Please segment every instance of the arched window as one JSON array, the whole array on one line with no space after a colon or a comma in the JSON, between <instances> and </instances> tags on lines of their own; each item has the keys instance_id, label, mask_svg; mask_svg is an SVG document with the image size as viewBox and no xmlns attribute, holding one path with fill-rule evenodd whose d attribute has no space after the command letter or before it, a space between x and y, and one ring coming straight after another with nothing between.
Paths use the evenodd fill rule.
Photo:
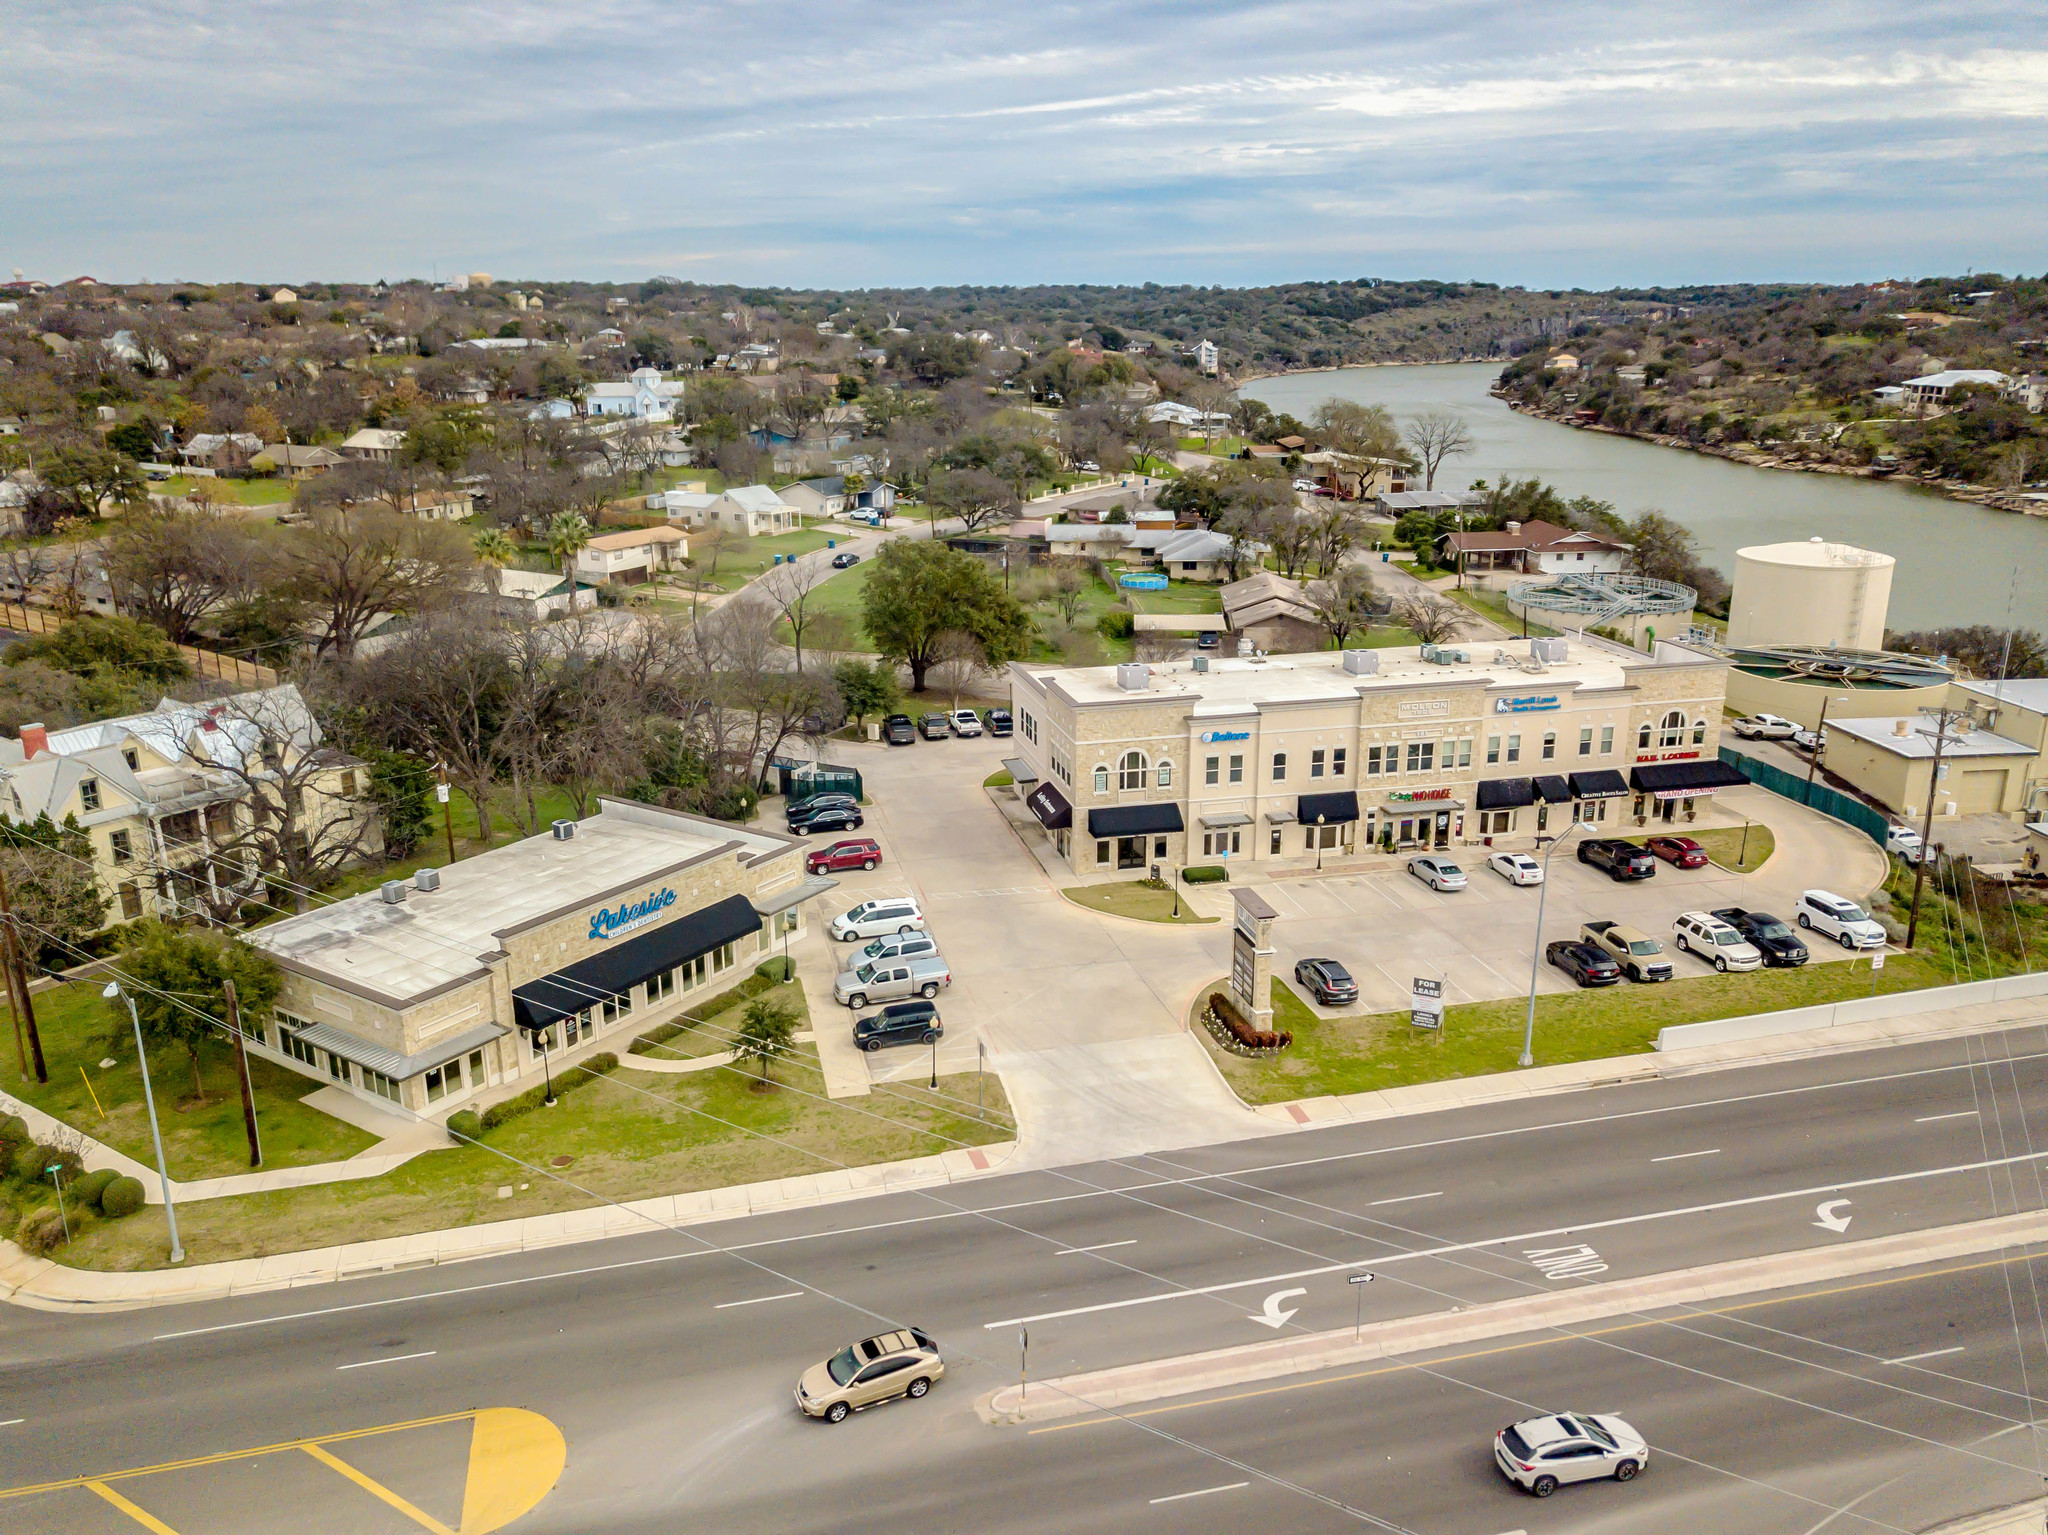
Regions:
<instances>
[{"instance_id":1,"label":"arched window","mask_svg":"<svg viewBox=\"0 0 2048 1535\"><path fill-rule=\"evenodd\" d=\"M1093 773L1094 791L1099 794L1109 793L1109 782L1110 776L1108 767L1098 765Z\"/></svg>"},{"instance_id":2,"label":"arched window","mask_svg":"<svg viewBox=\"0 0 2048 1535\"><path fill-rule=\"evenodd\" d=\"M1648 750L1652 743L1652 727L1646 719L1639 727L1638 738L1638 750Z\"/></svg>"},{"instance_id":3,"label":"arched window","mask_svg":"<svg viewBox=\"0 0 2048 1535\"><path fill-rule=\"evenodd\" d=\"M1666 748L1679 746L1683 743L1686 721L1683 711L1672 710L1666 713L1662 718L1659 735L1659 745Z\"/></svg>"},{"instance_id":4,"label":"arched window","mask_svg":"<svg viewBox=\"0 0 2048 1535\"><path fill-rule=\"evenodd\" d=\"M1707 721L1703 718L1698 718L1693 721L1692 730L1692 745L1703 745L1706 739Z\"/></svg>"},{"instance_id":5,"label":"arched window","mask_svg":"<svg viewBox=\"0 0 2048 1535\"><path fill-rule=\"evenodd\" d=\"M1143 753L1133 750L1124 754L1119 763L1119 787L1123 790L1142 790L1147 787L1148 773L1147 760Z\"/></svg>"},{"instance_id":6,"label":"arched window","mask_svg":"<svg viewBox=\"0 0 2048 1535\"><path fill-rule=\"evenodd\" d=\"M1156 786L1163 789L1171 787L1172 781L1172 767L1170 761L1163 760L1156 766Z\"/></svg>"}]
</instances>

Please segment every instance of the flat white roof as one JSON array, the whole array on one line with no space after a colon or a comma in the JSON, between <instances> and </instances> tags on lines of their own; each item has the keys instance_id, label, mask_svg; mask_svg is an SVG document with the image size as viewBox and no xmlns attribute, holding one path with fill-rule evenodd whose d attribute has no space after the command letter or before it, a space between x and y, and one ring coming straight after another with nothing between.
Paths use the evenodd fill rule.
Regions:
<instances>
[{"instance_id":1,"label":"flat white roof","mask_svg":"<svg viewBox=\"0 0 2048 1535\"><path fill-rule=\"evenodd\" d=\"M1383 689L1473 684L1533 693L1566 688L1586 690L1617 689L1628 686L1628 670L1664 665L1648 655L1598 641L1573 637L1566 639L1567 659L1532 671L1516 664L1531 657L1528 641L1484 641L1443 647L1470 655L1470 661L1441 664L1421 660L1419 647L1379 649L1377 673L1355 674L1345 671L1341 651L1277 655L1263 658L1209 657L1207 671L1197 672L1189 661L1150 665L1150 687L1138 692L1118 686L1118 667L1048 668L1024 663L1016 669L1058 688L1081 705L1185 699L1195 715L1250 712L1264 706L1315 701L1336 701ZM1711 664L1716 658L1686 651L1684 664Z\"/></svg>"},{"instance_id":2,"label":"flat white roof","mask_svg":"<svg viewBox=\"0 0 2048 1535\"><path fill-rule=\"evenodd\" d=\"M444 867L439 890L422 893L407 880L405 901L387 904L375 890L249 932L248 941L295 965L331 976L344 989L366 989L404 1004L483 971L482 956L500 949L498 934L594 902L729 845L732 856L754 859L793 847L791 839L643 806L603 800L599 814L579 822L574 837L563 841L545 833Z\"/></svg>"},{"instance_id":3,"label":"flat white roof","mask_svg":"<svg viewBox=\"0 0 2048 1535\"><path fill-rule=\"evenodd\" d=\"M1744 547L1737 550L1738 558L1755 562L1791 566L1822 568L1842 568L1887 566L1895 564L1894 556L1843 543L1814 539Z\"/></svg>"},{"instance_id":4,"label":"flat white roof","mask_svg":"<svg viewBox=\"0 0 2048 1535\"><path fill-rule=\"evenodd\" d=\"M2019 678L2002 680L1958 680L1956 685L1976 696L1996 704L2002 703L2039 713L2048 713L2048 678Z\"/></svg>"},{"instance_id":5,"label":"flat white roof","mask_svg":"<svg viewBox=\"0 0 2048 1535\"><path fill-rule=\"evenodd\" d=\"M1847 735L1907 758L1932 758L1935 744L1928 719L1918 715L1899 717L1846 717L1828 720L1827 730ZM2021 742L1981 730L1951 730L1941 752L1945 762L1960 757L2035 755L2035 749ZM1907 727L1905 735L1897 734L1897 725L1903 721Z\"/></svg>"}]
</instances>

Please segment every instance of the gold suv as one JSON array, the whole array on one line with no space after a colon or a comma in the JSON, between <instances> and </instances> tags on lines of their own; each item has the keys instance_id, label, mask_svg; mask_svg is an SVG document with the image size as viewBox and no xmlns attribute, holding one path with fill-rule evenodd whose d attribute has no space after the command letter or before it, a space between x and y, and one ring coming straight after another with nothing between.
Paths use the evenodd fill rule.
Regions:
<instances>
[{"instance_id":1,"label":"gold suv","mask_svg":"<svg viewBox=\"0 0 2048 1535\"><path fill-rule=\"evenodd\" d=\"M830 1359L804 1372L794 1394L801 1412L837 1424L852 1412L896 1397L922 1398L946 1370L937 1345L919 1330L911 1328L878 1335L849 1346Z\"/></svg>"}]
</instances>

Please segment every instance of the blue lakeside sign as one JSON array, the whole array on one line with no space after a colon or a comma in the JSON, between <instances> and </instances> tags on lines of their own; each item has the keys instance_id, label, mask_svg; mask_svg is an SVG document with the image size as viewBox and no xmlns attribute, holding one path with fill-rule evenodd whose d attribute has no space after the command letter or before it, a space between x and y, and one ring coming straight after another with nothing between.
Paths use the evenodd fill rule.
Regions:
<instances>
[{"instance_id":1,"label":"blue lakeside sign","mask_svg":"<svg viewBox=\"0 0 2048 1535\"><path fill-rule=\"evenodd\" d=\"M678 899L672 888L665 888L630 905L622 903L618 908L601 910L591 916L589 936L592 941L610 938L649 924Z\"/></svg>"}]
</instances>

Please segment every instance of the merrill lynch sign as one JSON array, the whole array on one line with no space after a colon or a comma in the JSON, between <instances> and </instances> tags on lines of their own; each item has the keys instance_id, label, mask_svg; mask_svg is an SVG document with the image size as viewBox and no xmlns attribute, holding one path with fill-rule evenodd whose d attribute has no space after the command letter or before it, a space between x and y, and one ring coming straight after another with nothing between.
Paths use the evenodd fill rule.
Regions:
<instances>
[{"instance_id":1,"label":"merrill lynch sign","mask_svg":"<svg viewBox=\"0 0 2048 1535\"><path fill-rule=\"evenodd\" d=\"M605 939L648 925L677 900L675 892L667 887L630 905L622 903L618 908L601 910L591 916L589 936L591 940Z\"/></svg>"}]
</instances>

